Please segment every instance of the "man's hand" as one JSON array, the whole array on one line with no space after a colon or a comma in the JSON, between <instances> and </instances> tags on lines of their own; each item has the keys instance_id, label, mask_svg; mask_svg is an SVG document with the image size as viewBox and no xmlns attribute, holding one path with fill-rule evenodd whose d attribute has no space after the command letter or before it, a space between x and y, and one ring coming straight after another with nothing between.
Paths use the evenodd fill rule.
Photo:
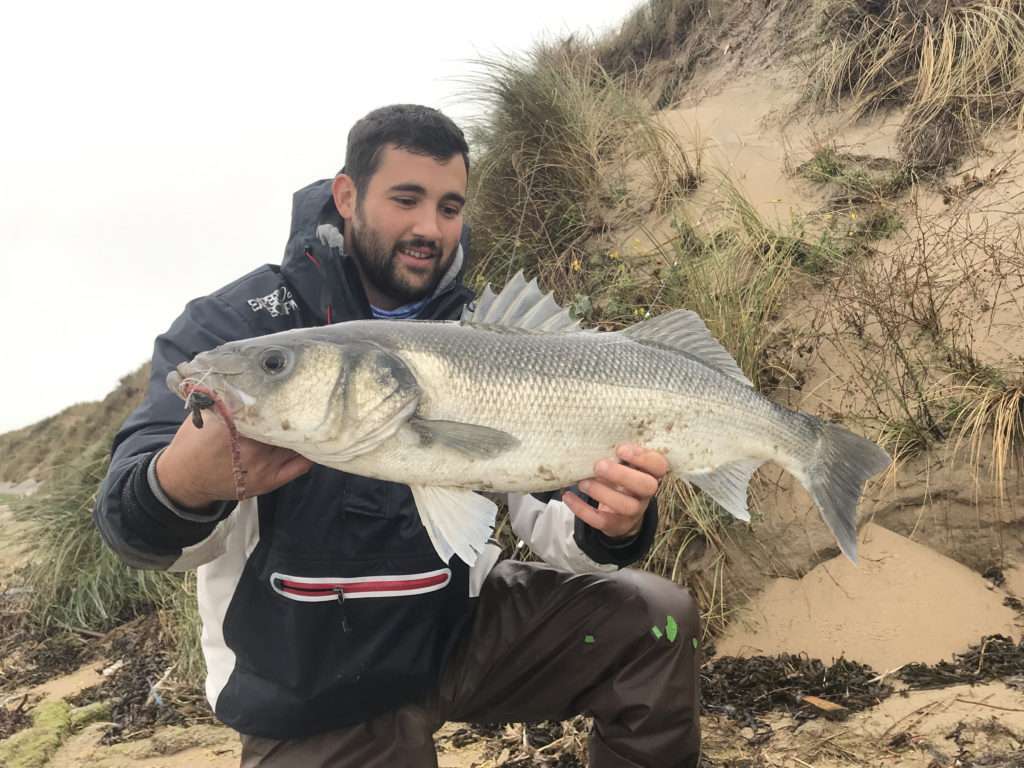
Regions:
<instances>
[{"instance_id":1,"label":"man's hand","mask_svg":"<svg viewBox=\"0 0 1024 768\"><path fill-rule=\"evenodd\" d=\"M216 412L209 410L203 413L204 426L201 430L194 426L190 417L185 420L166 449L158 457L155 469L158 482L166 495L177 504L187 509L201 510L216 502L236 498L229 430ZM312 462L291 450L267 445L244 437L239 437L241 466L247 473L245 487L246 497L268 493L309 471Z\"/></svg>"},{"instance_id":2,"label":"man's hand","mask_svg":"<svg viewBox=\"0 0 1024 768\"><path fill-rule=\"evenodd\" d=\"M563 493L563 501L578 518L613 539L633 537L638 534L642 526L645 511L658 489L660 480L669 470L667 461L661 453L631 444L619 446L616 451L619 461L604 459L597 461L594 467L594 477L580 482L578 488L598 503L596 509L571 492Z\"/></svg>"}]
</instances>

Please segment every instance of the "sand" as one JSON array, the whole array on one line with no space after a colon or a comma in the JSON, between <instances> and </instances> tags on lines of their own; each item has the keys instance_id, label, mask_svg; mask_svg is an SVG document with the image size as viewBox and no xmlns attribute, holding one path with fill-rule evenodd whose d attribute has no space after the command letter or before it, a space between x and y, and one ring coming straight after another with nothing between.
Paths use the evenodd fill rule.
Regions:
<instances>
[{"instance_id":1,"label":"sand","mask_svg":"<svg viewBox=\"0 0 1024 768\"><path fill-rule=\"evenodd\" d=\"M841 556L820 564L801 579L776 579L751 602L717 645L720 655L749 655L803 652L827 662L841 656L865 663L880 671L888 671L912 661L934 663L977 642L983 635L999 633L1019 638L1021 631L1016 612L1002 604L1006 594L969 569L951 559L873 523L862 532L859 568Z\"/></svg>"},{"instance_id":2,"label":"sand","mask_svg":"<svg viewBox=\"0 0 1024 768\"><path fill-rule=\"evenodd\" d=\"M38 489L40 484L37 480L29 479L17 483L6 481L0 482L0 495L27 496L33 495Z\"/></svg>"},{"instance_id":3,"label":"sand","mask_svg":"<svg viewBox=\"0 0 1024 768\"><path fill-rule=\"evenodd\" d=\"M0 594L9 588L19 589L23 586L19 584L10 584L11 576L20 568L30 562L34 540L31 535L33 528L31 523L16 519L9 505L0 504Z\"/></svg>"}]
</instances>

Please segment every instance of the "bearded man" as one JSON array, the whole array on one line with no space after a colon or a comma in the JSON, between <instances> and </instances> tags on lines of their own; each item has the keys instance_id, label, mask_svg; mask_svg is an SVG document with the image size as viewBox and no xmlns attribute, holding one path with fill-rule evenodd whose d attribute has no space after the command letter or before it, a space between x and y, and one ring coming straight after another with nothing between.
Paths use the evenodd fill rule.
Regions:
<instances>
[{"instance_id":1,"label":"bearded man","mask_svg":"<svg viewBox=\"0 0 1024 768\"><path fill-rule=\"evenodd\" d=\"M495 722L594 716L589 762L594 768L696 766L699 752L698 683L699 616L690 594L667 581L630 568L650 548L658 520L653 496L668 466L660 454L629 444L595 465L594 477L561 494L508 496L512 529L544 563L499 560L500 548L490 545L471 568L457 558L442 563L422 525L409 487L317 466L295 452L241 439L241 464L247 469L246 498L237 500L226 426L214 417L198 430L164 381L174 366L226 341L355 319L456 319L473 296L460 282L469 251L464 219L470 154L461 129L438 111L421 106L396 105L375 110L351 128L343 172L295 193L290 236L281 265L264 265L210 295L193 300L155 344L148 397L121 428L93 516L105 540L127 563L137 568L196 569L208 698L216 716L241 734L244 768L436 766L432 734L444 721Z\"/></svg>"}]
</instances>

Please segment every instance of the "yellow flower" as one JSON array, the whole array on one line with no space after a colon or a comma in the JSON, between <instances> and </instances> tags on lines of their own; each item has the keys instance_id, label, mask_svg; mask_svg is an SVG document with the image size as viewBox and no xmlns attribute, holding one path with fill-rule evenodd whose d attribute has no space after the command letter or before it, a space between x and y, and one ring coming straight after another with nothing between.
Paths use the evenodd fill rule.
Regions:
<instances>
[{"instance_id":1,"label":"yellow flower","mask_svg":"<svg viewBox=\"0 0 1024 768\"><path fill-rule=\"evenodd\" d=\"M577 272L581 270L582 266L581 260L575 256L571 262L571 269Z\"/></svg>"},{"instance_id":2,"label":"yellow flower","mask_svg":"<svg viewBox=\"0 0 1024 768\"><path fill-rule=\"evenodd\" d=\"M613 259L611 260L616 260L620 259L620 255L618 251L616 250L612 250L609 254L609 258Z\"/></svg>"}]
</instances>

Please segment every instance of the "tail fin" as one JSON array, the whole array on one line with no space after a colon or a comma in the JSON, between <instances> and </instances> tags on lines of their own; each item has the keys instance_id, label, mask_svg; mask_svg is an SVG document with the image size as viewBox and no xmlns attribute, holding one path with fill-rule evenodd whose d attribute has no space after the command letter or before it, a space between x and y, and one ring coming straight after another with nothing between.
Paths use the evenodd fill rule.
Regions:
<instances>
[{"instance_id":1,"label":"tail fin","mask_svg":"<svg viewBox=\"0 0 1024 768\"><path fill-rule=\"evenodd\" d=\"M857 563L856 546L856 508L866 481L888 467L891 462L889 455L873 442L833 424L822 424L818 446L817 461L807 468L805 487L820 510L822 517L835 536L841 549L853 562Z\"/></svg>"}]
</instances>

